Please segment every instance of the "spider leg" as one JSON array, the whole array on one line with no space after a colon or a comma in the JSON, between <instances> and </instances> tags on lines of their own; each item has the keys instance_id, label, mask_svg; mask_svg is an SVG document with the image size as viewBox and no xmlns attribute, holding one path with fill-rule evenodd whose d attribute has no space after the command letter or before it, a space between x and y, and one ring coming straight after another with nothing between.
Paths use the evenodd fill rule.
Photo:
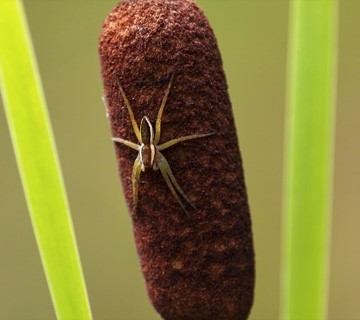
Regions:
<instances>
[{"instance_id":1,"label":"spider leg","mask_svg":"<svg viewBox=\"0 0 360 320\"><path fill-rule=\"evenodd\" d=\"M191 206L193 209L197 209L196 208L192 203L188 197L186 195L177 182L173 174L169 164L164 156L159 153L159 155L158 153L159 159L158 166L168 186L175 197L178 201L185 212L187 213L187 211L185 207L177 194L175 188L174 190L174 185L177 190L182 196Z\"/></svg>"},{"instance_id":2,"label":"spider leg","mask_svg":"<svg viewBox=\"0 0 360 320\"><path fill-rule=\"evenodd\" d=\"M129 114L132 124L135 134L138 140L138 141L142 142L141 137L140 131L138 126L135 120L133 112L130 104L121 85L119 77L116 75L117 80L118 82L119 90L123 99Z\"/></svg>"},{"instance_id":3,"label":"spider leg","mask_svg":"<svg viewBox=\"0 0 360 320\"><path fill-rule=\"evenodd\" d=\"M156 145L160 141L161 125L162 114L171 88L174 76L174 72L171 77L167 88L160 107L157 118L156 123L156 129L154 142Z\"/></svg>"},{"instance_id":4,"label":"spider leg","mask_svg":"<svg viewBox=\"0 0 360 320\"><path fill-rule=\"evenodd\" d=\"M113 136L112 141L120 143L129 147L135 150L139 151L140 149L140 145L138 145L132 142L121 138L117 138L114 137Z\"/></svg>"},{"instance_id":5,"label":"spider leg","mask_svg":"<svg viewBox=\"0 0 360 320\"><path fill-rule=\"evenodd\" d=\"M158 150L160 151L170 147L180 142L195 139L202 138L210 136L216 134L213 132L209 133L203 134L197 134L181 137L173 139L158 146Z\"/></svg>"},{"instance_id":6,"label":"spider leg","mask_svg":"<svg viewBox=\"0 0 360 320\"><path fill-rule=\"evenodd\" d=\"M176 199L180 205L184 212L188 214L188 213L184 205L181 200L177 194L175 189L174 188L166 171L160 164L159 167L159 168L167 184L167 185L171 191L173 195Z\"/></svg>"},{"instance_id":7,"label":"spider leg","mask_svg":"<svg viewBox=\"0 0 360 320\"><path fill-rule=\"evenodd\" d=\"M132 173L132 177L133 197L133 208L134 212L136 212L138 199L138 191L140 178L141 170L141 162L139 156L135 159L135 161L133 167Z\"/></svg>"}]
</instances>

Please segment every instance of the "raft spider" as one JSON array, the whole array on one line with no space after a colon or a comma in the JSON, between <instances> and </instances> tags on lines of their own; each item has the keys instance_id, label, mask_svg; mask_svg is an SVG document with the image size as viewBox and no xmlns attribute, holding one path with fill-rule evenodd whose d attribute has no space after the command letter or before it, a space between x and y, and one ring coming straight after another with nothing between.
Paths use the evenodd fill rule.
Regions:
<instances>
[{"instance_id":1,"label":"raft spider","mask_svg":"<svg viewBox=\"0 0 360 320\"><path fill-rule=\"evenodd\" d=\"M134 212L136 212L138 199L138 190L141 171L151 168L155 171L159 169L169 189L180 205L183 210L187 213L185 206L179 197L178 192L195 210L195 207L178 184L173 174L169 164L161 152L162 151L178 143L183 141L206 137L214 134L213 132L204 134L197 134L176 138L159 145L161 129L161 120L163 111L173 82L174 74L172 74L160 107L157 117L155 128L155 137L153 127L148 117L144 116L141 121L140 130L135 120L131 106L120 83L120 79L117 77L119 89L129 114L133 129L138 140L139 144L134 143L130 141L121 138L113 137L112 140L138 151L138 155L134 163L132 171L132 178L133 200Z\"/></svg>"}]
</instances>

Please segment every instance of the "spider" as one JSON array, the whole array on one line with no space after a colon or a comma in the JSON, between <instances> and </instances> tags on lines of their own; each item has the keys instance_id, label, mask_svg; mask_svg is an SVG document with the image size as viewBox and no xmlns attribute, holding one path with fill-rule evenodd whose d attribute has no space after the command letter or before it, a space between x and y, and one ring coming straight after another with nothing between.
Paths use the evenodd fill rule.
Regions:
<instances>
[{"instance_id":1,"label":"spider","mask_svg":"<svg viewBox=\"0 0 360 320\"><path fill-rule=\"evenodd\" d=\"M180 205L183 210L187 213L185 206L179 197L178 193L195 209L196 209L177 182L173 174L169 164L161 152L162 151L180 142L194 139L207 137L213 135L214 133L197 134L176 138L164 143L159 144L161 132L161 120L164 109L174 78L173 73L169 82L158 113L154 132L153 126L147 116L143 117L140 123L140 130L137 124L130 104L121 85L119 77L117 75L118 86L131 120L133 129L138 140L139 144L117 137L112 138L113 141L124 145L138 151L138 155L133 165L132 174L133 208L135 213L137 208L139 183L140 179L140 174L151 167L155 171L159 169L169 189Z\"/></svg>"}]
</instances>

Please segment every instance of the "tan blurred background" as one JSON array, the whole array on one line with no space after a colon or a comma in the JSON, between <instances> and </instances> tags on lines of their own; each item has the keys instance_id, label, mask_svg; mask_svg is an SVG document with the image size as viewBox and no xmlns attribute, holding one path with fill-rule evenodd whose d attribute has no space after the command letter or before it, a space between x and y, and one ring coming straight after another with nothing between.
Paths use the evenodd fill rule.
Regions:
<instances>
[{"instance_id":1,"label":"tan blurred background","mask_svg":"<svg viewBox=\"0 0 360 320\"><path fill-rule=\"evenodd\" d=\"M63 1L25 0L25 6L41 73L67 189L93 313L95 320L110 319L149 320L158 318L148 301L134 245L130 221L126 211L118 177L113 148L101 98L102 92L97 51L97 43L102 21L117 1L91 0ZM257 276L255 302L250 319L278 319L279 303L281 192L283 157L283 134L288 14L288 0L198 0L207 15L217 36L229 84L244 163L251 208L257 261ZM360 172L360 41L360 0L340 0L340 47L335 175L335 193L331 269L329 319L360 319L359 299L360 295L359 208ZM54 313L36 245L16 165L3 109L0 110L0 320L55 319Z\"/></svg>"}]
</instances>

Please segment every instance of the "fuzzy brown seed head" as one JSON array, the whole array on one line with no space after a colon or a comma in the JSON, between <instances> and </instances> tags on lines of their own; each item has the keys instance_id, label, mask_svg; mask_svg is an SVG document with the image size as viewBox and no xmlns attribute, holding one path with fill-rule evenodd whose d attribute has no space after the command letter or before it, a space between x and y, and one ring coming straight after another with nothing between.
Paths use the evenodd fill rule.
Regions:
<instances>
[{"instance_id":1,"label":"fuzzy brown seed head","mask_svg":"<svg viewBox=\"0 0 360 320\"><path fill-rule=\"evenodd\" d=\"M115 74L119 77L133 110L137 124L146 115L154 125L170 76L174 73L173 85L163 114L160 144L178 137L198 133L216 132L213 136L181 143L162 152L170 165L176 179L197 209L189 209L189 215L185 214L167 187L159 171L147 170L141 175L137 210L132 215L136 244L150 299L163 318L168 320L187 319L246 319L252 306L254 283L254 257L250 218L241 160L233 117L220 55L214 35L204 15L192 0L125 0L116 7L105 20L101 34L99 48L104 86L104 94L113 137L120 137L137 143L128 112L120 94ZM116 153L125 196L131 212L133 201L131 178L133 162L137 155L135 151L120 144L116 144Z\"/></svg>"}]
</instances>

